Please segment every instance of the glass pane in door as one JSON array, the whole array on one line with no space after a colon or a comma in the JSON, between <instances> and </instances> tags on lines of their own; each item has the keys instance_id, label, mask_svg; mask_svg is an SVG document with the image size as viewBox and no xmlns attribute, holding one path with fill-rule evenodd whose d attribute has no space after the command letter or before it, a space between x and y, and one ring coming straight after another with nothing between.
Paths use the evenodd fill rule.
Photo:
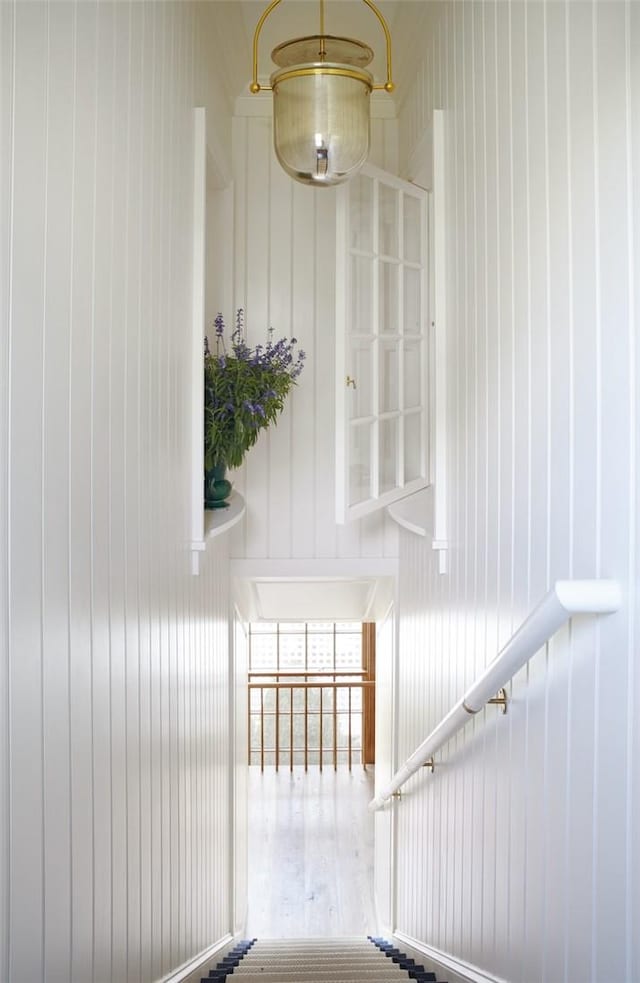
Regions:
<instances>
[{"instance_id":1,"label":"glass pane in door","mask_svg":"<svg viewBox=\"0 0 640 983\"><path fill-rule=\"evenodd\" d=\"M369 335L373 333L373 262L370 258L356 255L351 257L350 312L347 329L350 334Z\"/></svg>"},{"instance_id":2,"label":"glass pane in door","mask_svg":"<svg viewBox=\"0 0 640 983\"><path fill-rule=\"evenodd\" d=\"M378 252L382 255L395 258L399 258L399 217L398 212L400 193L395 189L380 183L378 186L379 230Z\"/></svg>"},{"instance_id":3,"label":"glass pane in door","mask_svg":"<svg viewBox=\"0 0 640 983\"><path fill-rule=\"evenodd\" d=\"M379 266L379 334L399 334L398 281L400 267L396 264L382 261Z\"/></svg>"},{"instance_id":4,"label":"glass pane in door","mask_svg":"<svg viewBox=\"0 0 640 983\"><path fill-rule=\"evenodd\" d=\"M423 454L422 412L418 412L404 416L404 478L405 484L423 476Z\"/></svg>"},{"instance_id":5,"label":"glass pane in door","mask_svg":"<svg viewBox=\"0 0 640 983\"><path fill-rule=\"evenodd\" d=\"M403 408L418 408L421 403L423 393L422 380L422 363L421 358L422 346L420 341L404 341L404 403Z\"/></svg>"},{"instance_id":6,"label":"glass pane in door","mask_svg":"<svg viewBox=\"0 0 640 983\"><path fill-rule=\"evenodd\" d=\"M398 343L394 341L381 341L379 349L379 410L383 413L399 410L399 372Z\"/></svg>"},{"instance_id":7,"label":"glass pane in door","mask_svg":"<svg viewBox=\"0 0 640 983\"><path fill-rule=\"evenodd\" d=\"M404 220L403 227L404 249L403 259L408 262L420 263L422 259L422 243L421 239L422 233L421 201L406 193L403 197Z\"/></svg>"},{"instance_id":8,"label":"glass pane in door","mask_svg":"<svg viewBox=\"0 0 640 983\"><path fill-rule=\"evenodd\" d=\"M380 437L379 460L380 482L380 495L398 486L398 417L380 420L379 431Z\"/></svg>"},{"instance_id":9,"label":"glass pane in door","mask_svg":"<svg viewBox=\"0 0 640 983\"><path fill-rule=\"evenodd\" d=\"M422 293L422 275L421 270L404 267L404 294L403 298L404 306L403 331L405 335L420 335L423 329L421 321Z\"/></svg>"},{"instance_id":10,"label":"glass pane in door","mask_svg":"<svg viewBox=\"0 0 640 983\"><path fill-rule=\"evenodd\" d=\"M355 505L368 499L371 495L371 423L352 424L349 429L349 505Z\"/></svg>"}]
</instances>

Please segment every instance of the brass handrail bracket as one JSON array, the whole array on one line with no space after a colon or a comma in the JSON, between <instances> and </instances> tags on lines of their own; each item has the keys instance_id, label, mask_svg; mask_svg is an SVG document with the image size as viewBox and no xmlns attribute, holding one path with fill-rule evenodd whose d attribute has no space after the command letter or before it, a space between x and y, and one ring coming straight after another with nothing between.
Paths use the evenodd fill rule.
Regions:
<instances>
[{"instance_id":1,"label":"brass handrail bracket","mask_svg":"<svg viewBox=\"0 0 640 983\"><path fill-rule=\"evenodd\" d=\"M505 688L501 688L496 696L486 701L490 704L502 705L502 712L504 716L507 712L509 699Z\"/></svg>"}]
</instances>

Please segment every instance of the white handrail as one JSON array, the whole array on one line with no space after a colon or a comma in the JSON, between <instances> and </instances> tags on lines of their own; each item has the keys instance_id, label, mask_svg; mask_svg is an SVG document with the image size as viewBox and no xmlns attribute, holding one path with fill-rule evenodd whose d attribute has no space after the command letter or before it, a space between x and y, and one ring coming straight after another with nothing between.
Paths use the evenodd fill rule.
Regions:
<instances>
[{"instance_id":1,"label":"white handrail","mask_svg":"<svg viewBox=\"0 0 640 983\"><path fill-rule=\"evenodd\" d=\"M622 604L622 591L618 582L611 580L576 580L572 581L557 581L554 586L534 609L495 658L435 728L398 770L389 783L368 805L371 812L381 808L410 776L432 759L433 755L489 701L567 620L576 614L605 614L617 611Z\"/></svg>"}]
</instances>

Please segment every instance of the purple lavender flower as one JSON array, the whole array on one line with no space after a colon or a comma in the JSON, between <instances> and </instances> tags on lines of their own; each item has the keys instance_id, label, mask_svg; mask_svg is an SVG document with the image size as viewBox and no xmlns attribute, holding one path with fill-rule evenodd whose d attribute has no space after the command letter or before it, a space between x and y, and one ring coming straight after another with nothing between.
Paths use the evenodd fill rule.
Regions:
<instances>
[{"instance_id":1,"label":"purple lavender flower","mask_svg":"<svg viewBox=\"0 0 640 983\"><path fill-rule=\"evenodd\" d=\"M235 347L237 345L244 347L244 321L244 312L242 308L237 310L236 317L236 326L232 336L232 341Z\"/></svg>"},{"instance_id":2,"label":"purple lavender flower","mask_svg":"<svg viewBox=\"0 0 640 983\"><path fill-rule=\"evenodd\" d=\"M292 386L302 370L305 353L295 351L296 339L275 339L273 328L269 327L266 343L250 347L244 337L244 310L238 309L230 344L225 345L225 326L223 316L219 313L214 321L216 347L213 355L207 338L204 345L205 357L205 461L224 460L229 467L239 467L246 452L257 441L260 431L276 421Z\"/></svg>"}]
</instances>

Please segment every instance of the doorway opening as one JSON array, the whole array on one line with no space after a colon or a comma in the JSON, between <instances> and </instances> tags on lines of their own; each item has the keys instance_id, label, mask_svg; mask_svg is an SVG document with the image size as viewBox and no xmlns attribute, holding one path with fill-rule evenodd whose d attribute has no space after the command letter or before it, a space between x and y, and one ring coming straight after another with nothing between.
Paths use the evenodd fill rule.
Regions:
<instances>
[{"instance_id":1,"label":"doorway opening","mask_svg":"<svg viewBox=\"0 0 640 983\"><path fill-rule=\"evenodd\" d=\"M375 624L353 622L261 622L248 626L248 908L247 931L250 936L274 938L318 937L373 934L377 931L373 888L374 822L367 806L374 793L375 723Z\"/></svg>"}]
</instances>

